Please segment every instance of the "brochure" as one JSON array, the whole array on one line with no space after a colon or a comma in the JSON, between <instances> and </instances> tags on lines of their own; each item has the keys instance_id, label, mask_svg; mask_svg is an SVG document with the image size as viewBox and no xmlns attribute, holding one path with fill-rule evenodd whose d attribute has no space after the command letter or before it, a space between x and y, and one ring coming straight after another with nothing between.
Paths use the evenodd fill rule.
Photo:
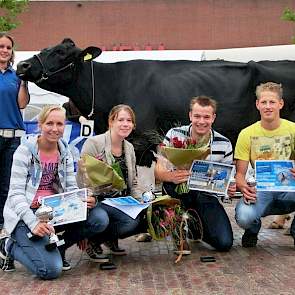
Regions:
<instances>
[{"instance_id":1,"label":"brochure","mask_svg":"<svg viewBox=\"0 0 295 295\"><path fill-rule=\"evenodd\" d=\"M147 208L150 204L151 203L141 203L137 200L130 196L126 196L128 197L108 198L107 198L101 202L103 203L118 209L119 210L125 213L131 217L131 218L135 219L141 211Z\"/></svg>"},{"instance_id":2,"label":"brochure","mask_svg":"<svg viewBox=\"0 0 295 295\"><path fill-rule=\"evenodd\" d=\"M71 223L82 221L87 219L87 188L82 188L84 189L79 189L68 192L53 195L41 198L42 205L46 205L53 208L53 218L50 223L54 226Z\"/></svg>"},{"instance_id":3,"label":"brochure","mask_svg":"<svg viewBox=\"0 0 295 295\"><path fill-rule=\"evenodd\" d=\"M130 196L124 196L126 197L109 198L109 199L113 204L118 205L126 206L127 205L131 206L134 205L134 206L142 204L139 201L134 198Z\"/></svg>"},{"instance_id":4,"label":"brochure","mask_svg":"<svg viewBox=\"0 0 295 295\"><path fill-rule=\"evenodd\" d=\"M226 195L229 183L233 173L234 166L232 165L202 160L195 160L192 165L190 170L191 174L188 180L188 188L191 190L195 190L204 191L212 193Z\"/></svg>"},{"instance_id":5,"label":"brochure","mask_svg":"<svg viewBox=\"0 0 295 295\"><path fill-rule=\"evenodd\" d=\"M266 160L268 161L260 160L255 160L255 169L256 187L257 191L282 191L286 192L295 191L295 180L290 171L290 169L294 167L294 162L290 160Z\"/></svg>"}]
</instances>

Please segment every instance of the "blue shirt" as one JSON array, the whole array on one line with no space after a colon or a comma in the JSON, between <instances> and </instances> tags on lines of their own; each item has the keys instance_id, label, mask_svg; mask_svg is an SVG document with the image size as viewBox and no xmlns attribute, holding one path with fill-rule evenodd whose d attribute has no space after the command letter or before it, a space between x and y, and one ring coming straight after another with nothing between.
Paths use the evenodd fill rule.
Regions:
<instances>
[{"instance_id":1,"label":"blue shirt","mask_svg":"<svg viewBox=\"0 0 295 295\"><path fill-rule=\"evenodd\" d=\"M25 127L23 121L22 115L18 105L18 95L21 81L17 76L15 71L9 66L4 73L0 71L0 114L1 112L0 119L0 129L20 129L25 130Z\"/></svg>"}]
</instances>

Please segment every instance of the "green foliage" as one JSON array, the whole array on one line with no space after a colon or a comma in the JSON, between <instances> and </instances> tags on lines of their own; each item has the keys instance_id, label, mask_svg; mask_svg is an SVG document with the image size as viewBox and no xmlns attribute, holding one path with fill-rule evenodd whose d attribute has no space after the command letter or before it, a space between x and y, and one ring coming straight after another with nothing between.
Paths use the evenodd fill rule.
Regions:
<instances>
[{"instance_id":1,"label":"green foliage","mask_svg":"<svg viewBox=\"0 0 295 295\"><path fill-rule=\"evenodd\" d=\"M281 17L282 20L295 22L295 10L292 10L288 8L287 8L283 11L283 15ZM295 36L292 36L292 42L295 43Z\"/></svg>"},{"instance_id":2,"label":"green foliage","mask_svg":"<svg viewBox=\"0 0 295 295\"><path fill-rule=\"evenodd\" d=\"M286 8L283 13L283 14L281 18L284 20L289 21L293 21L294 23L295 19L295 11L292 10L288 8Z\"/></svg>"},{"instance_id":3,"label":"green foliage","mask_svg":"<svg viewBox=\"0 0 295 295\"><path fill-rule=\"evenodd\" d=\"M0 31L8 32L9 31L16 28L20 23L17 19L17 16L25 10L28 4L29 0L0 0Z\"/></svg>"}]
</instances>

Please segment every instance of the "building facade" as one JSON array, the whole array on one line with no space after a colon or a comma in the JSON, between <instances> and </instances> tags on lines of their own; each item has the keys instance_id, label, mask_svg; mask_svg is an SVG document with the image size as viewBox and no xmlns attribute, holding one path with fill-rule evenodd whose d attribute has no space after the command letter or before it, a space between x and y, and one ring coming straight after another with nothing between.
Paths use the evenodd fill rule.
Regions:
<instances>
[{"instance_id":1,"label":"building facade","mask_svg":"<svg viewBox=\"0 0 295 295\"><path fill-rule=\"evenodd\" d=\"M281 15L286 7L294 9L294 0L172 0L128 0L114 1L110 0L100 1L49 1L30 1L28 9L20 17L22 25L10 33L17 39L18 50L38 50L56 44L66 37L72 38L80 48L92 45L100 46L105 50L173 49L210 49L290 44L292 35L294 35L294 23L281 20Z\"/></svg>"}]
</instances>

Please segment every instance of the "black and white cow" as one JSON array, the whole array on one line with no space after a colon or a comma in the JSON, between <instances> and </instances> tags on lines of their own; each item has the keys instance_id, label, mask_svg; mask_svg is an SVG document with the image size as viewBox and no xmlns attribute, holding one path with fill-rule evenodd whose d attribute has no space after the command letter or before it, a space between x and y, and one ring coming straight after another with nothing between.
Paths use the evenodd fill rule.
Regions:
<instances>
[{"instance_id":1,"label":"black and white cow","mask_svg":"<svg viewBox=\"0 0 295 295\"><path fill-rule=\"evenodd\" d=\"M128 104L134 109L137 116L137 135L142 136L143 132L158 130L163 136L168 129L177 124L188 122L188 108L191 97L203 94L214 98L218 103L218 113L214 128L230 138L234 144L240 130L258 119L258 113L255 107L255 86L262 82L271 81L282 83L284 89L285 107L281 116L295 121L295 61L259 62L242 63L223 61L164 61L136 60L105 64L91 61L102 53L98 47L89 47L83 50L77 48L71 39L64 39L62 43L45 49L38 54L27 60L20 62L17 67L17 73L21 78L35 83L41 88L61 94L70 98L80 110L84 116L88 116L94 108L95 132L100 133L107 129L107 115L113 106L120 103ZM142 162L143 157L136 155L142 165L149 165L151 158L147 158ZM155 140L147 136L145 149ZM133 142L137 150L141 145L134 137Z\"/></svg>"}]
</instances>

